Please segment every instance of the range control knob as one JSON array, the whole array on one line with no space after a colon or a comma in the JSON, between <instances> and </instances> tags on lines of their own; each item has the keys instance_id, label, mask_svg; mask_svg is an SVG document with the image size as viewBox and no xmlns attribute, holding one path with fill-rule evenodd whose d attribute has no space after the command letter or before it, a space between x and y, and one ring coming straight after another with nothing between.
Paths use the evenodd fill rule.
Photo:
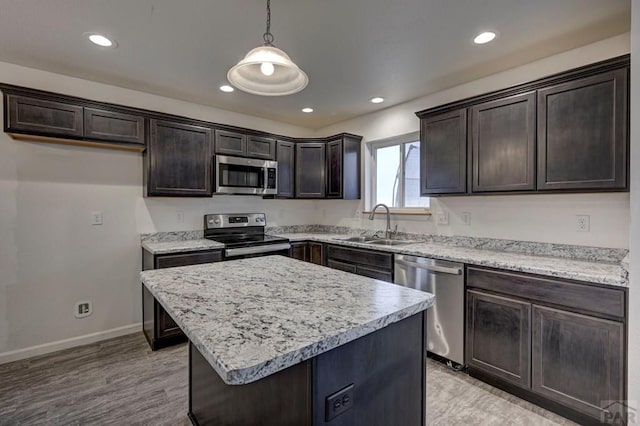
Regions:
<instances>
[{"instance_id":1,"label":"range control knob","mask_svg":"<svg viewBox=\"0 0 640 426\"><path fill-rule=\"evenodd\" d=\"M256 217L255 221L258 222L264 222L264 218L260 217Z\"/></svg>"},{"instance_id":2,"label":"range control knob","mask_svg":"<svg viewBox=\"0 0 640 426\"><path fill-rule=\"evenodd\" d=\"M220 224L220 219L218 219L216 218L213 222L216 224Z\"/></svg>"}]
</instances>

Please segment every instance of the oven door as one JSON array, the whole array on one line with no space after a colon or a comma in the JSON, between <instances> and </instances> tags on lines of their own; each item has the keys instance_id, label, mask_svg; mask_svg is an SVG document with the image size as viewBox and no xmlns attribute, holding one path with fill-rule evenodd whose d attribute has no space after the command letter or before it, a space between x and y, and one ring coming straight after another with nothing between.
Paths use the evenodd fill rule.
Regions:
<instances>
[{"instance_id":1,"label":"oven door","mask_svg":"<svg viewBox=\"0 0 640 426\"><path fill-rule=\"evenodd\" d=\"M215 162L215 175L216 193L229 194L275 195L277 192L277 162L254 159L225 156L217 155Z\"/></svg>"}]
</instances>

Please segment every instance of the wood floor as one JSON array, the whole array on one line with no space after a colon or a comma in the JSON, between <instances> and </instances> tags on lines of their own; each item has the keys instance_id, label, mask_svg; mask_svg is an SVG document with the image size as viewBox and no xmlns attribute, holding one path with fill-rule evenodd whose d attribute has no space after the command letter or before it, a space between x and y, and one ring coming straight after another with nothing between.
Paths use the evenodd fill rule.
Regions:
<instances>
[{"instance_id":1,"label":"wood floor","mask_svg":"<svg viewBox=\"0 0 640 426\"><path fill-rule=\"evenodd\" d=\"M188 403L187 372L187 344L152 352L140 333L0 366L0 425L191 425L186 416ZM544 425L573 424L564 419L458 372L450 371L441 364L430 361L427 369L429 425Z\"/></svg>"}]
</instances>

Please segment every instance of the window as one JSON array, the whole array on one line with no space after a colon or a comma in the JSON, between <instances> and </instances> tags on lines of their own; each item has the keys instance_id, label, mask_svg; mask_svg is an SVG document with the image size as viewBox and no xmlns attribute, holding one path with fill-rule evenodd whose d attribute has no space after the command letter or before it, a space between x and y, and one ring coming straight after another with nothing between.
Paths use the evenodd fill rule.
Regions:
<instances>
[{"instance_id":1,"label":"window","mask_svg":"<svg viewBox=\"0 0 640 426\"><path fill-rule=\"evenodd\" d=\"M367 191L371 207L379 203L383 203L396 210L407 211L424 212L429 206L429 197L420 197L420 145L417 134L411 134L389 140L373 142L369 144L369 151L371 155L370 178L367 182L369 187Z\"/></svg>"}]
</instances>

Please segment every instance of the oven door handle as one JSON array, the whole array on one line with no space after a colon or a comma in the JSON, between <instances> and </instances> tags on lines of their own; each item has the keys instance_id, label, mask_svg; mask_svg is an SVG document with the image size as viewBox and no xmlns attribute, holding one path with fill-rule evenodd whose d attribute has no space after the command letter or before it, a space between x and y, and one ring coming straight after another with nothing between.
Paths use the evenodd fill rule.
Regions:
<instances>
[{"instance_id":1,"label":"oven door handle","mask_svg":"<svg viewBox=\"0 0 640 426\"><path fill-rule=\"evenodd\" d=\"M225 249L225 257L230 257L246 255L252 254L267 253L275 251L288 250L292 247L289 243L283 243L279 244L275 244L258 246L237 248Z\"/></svg>"}]
</instances>

